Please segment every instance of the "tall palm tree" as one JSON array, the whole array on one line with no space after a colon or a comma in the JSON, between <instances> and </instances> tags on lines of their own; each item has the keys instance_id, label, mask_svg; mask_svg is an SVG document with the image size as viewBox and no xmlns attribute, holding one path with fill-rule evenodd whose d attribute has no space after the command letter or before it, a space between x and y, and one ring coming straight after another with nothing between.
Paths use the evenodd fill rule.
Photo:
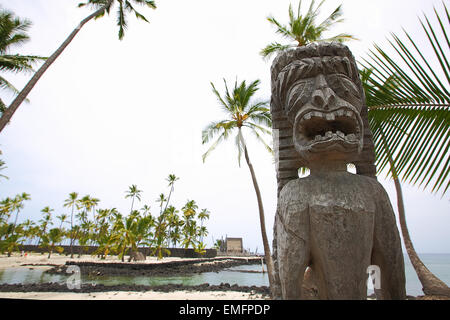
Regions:
<instances>
[{"instance_id":1,"label":"tall palm tree","mask_svg":"<svg viewBox=\"0 0 450 320\"><path fill-rule=\"evenodd\" d=\"M369 121L373 134L377 157L377 165L379 173L389 164L389 175L393 178L397 194L397 202L400 226L408 256L422 284L424 293L428 295L450 295L449 287L426 268L414 248L406 223L405 209L400 179L406 181L409 177L409 183L422 185L425 181L424 189L434 180L432 192L442 191L443 196L449 188L450 157L449 153L450 141L450 66L446 57L450 55L447 32L450 22L448 11L444 3L446 18L442 20L435 8L438 25L434 29L426 15L425 22L419 19L428 40L434 56L425 57L411 36L405 31L408 42L403 41L396 35L392 33L393 41L389 41L399 60L407 67L402 67L398 61L375 44L375 51L370 52L369 59L364 59L361 77L365 91L367 104L369 108ZM441 45L438 35L447 40L447 45ZM433 59L441 69L434 69L431 65Z\"/></svg>"},{"instance_id":2,"label":"tall palm tree","mask_svg":"<svg viewBox=\"0 0 450 320\"><path fill-rule=\"evenodd\" d=\"M134 185L130 186L128 191L126 191L125 199L126 198L132 197L132 201L130 213L133 212L134 199L136 198L137 199L140 201L141 200L141 196L142 190L139 190L136 185L132 184Z\"/></svg>"},{"instance_id":3,"label":"tall palm tree","mask_svg":"<svg viewBox=\"0 0 450 320\"><path fill-rule=\"evenodd\" d=\"M133 4L143 5L156 10L155 2L151 0L89 0L85 3L80 3L78 7L88 6L92 7L95 11L84 19L78 25L51 56L46 61L37 71L9 106L3 113L0 119L0 132L2 131L13 115L35 85L49 67L59 56L72 41L84 25L93 19L97 19L103 17L107 13L109 14L114 4L117 4L117 24L119 28L118 38L122 41L127 25L126 13L134 13L137 18L146 22L149 22L145 17L134 8Z\"/></svg>"},{"instance_id":4,"label":"tall palm tree","mask_svg":"<svg viewBox=\"0 0 450 320\"><path fill-rule=\"evenodd\" d=\"M171 196L174 190L174 184L178 179L179 181L179 177L175 177L177 176L173 174L169 174L168 178L165 180L169 182L169 185L168 185L170 188L169 194L167 200L166 205L164 210L166 210L168 206L170 199Z\"/></svg>"},{"instance_id":5,"label":"tall palm tree","mask_svg":"<svg viewBox=\"0 0 450 320\"><path fill-rule=\"evenodd\" d=\"M74 228L73 221L74 211L75 207L79 208L79 205L78 194L79 193L73 192L69 194L69 198L65 200L65 201L63 206L71 208L71 219L70 224L71 222L70 241L70 246L71 258L73 258L73 244L75 236L74 233Z\"/></svg>"},{"instance_id":6,"label":"tall palm tree","mask_svg":"<svg viewBox=\"0 0 450 320\"><path fill-rule=\"evenodd\" d=\"M13 227L13 231L14 233L14 229L17 224L17 222L20 210L23 209L24 205L23 202L26 200L31 200L30 195L24 192L22 194L16 195L16 196L12 201L12 211L16 210L16 216Z\"/></svg>"},{"instance_id":7,"label":"tall palm tree","mask_svg":"<svg viewBox=\"0 0 450 320\"><path fill-rule=\"evenodd\" d=\"M324 38L324 33L326 32L333 26L344 21L341 17L343 16L342 5L340 5L324 20L320 23L317 23L317 19L320 12L320 8L326 0L322 0L315 8L315 0L311 1L309 8L305 15L301 15L301 9L302 1L300 0L296 14L294 13L291 3L289 6L289 25L284 25L279 22L272 16L267 17L267 20L277 28L276 33L280 34L285 38L292 42L288 44L281 44L277 42L273 42L260 51L260 53L264 58L268 58L275 53L297 46L303 46L316 41L336 41L340 42L357 39L350 34L342 33L329 38Z\"/></svg>"},{"instance_id":8,"label":"tall palm tree","mask_svg":"<svg viewBox=\"0 0 450 320\"><path fill-rule=\"evenodd\" d=\"M32 24L29 20L16 17L13 13L3 9L4 10L0 10L0 72L11 72L16 73L33 71L33 65L42 60L47 59L44 57L29 55L11 54L10 52L12 47L20 46L30 40L30 39L27 33ZM8 91L14 94L18 94L19 91L9 82L4 77L0 76L0 88ZM0 98L0 114L5 111L6 106Z\"/></svg>"},{"instance_id":9,"label":"tall palm tree","mask_svg":"<svg viewBox=\"0 0 450 320\"><path fill-rule=\"evenodd\" d=\"M273 269L273 264L265 226L265 219L262 199L253 166L249 158L247 146L242 132L243 128L247 128L266 148L269 152L274 153L268 144L262 139L261 134L270 134L271 123L271 117L267 101L253 103L252 99L258 88L260 81L256 80L247 85L243 80L238 87L237 80L231 93L225 80L225 93L223 98L211 82L212 89L217 98L222 109L226 115L226 119L221 121L211 123L202 131L202 144L206 144L213 138L218 136L217 140L213 143L203 156L203 162L215 147L220 143L228 138L233 131L237 133L235 139L236 146L238 151L238 158L239 166L242 153L243 152L250 172L258 203L261 232L267 266L269 273L269 281L272 285Z\"/></svg>"}]
</instances>

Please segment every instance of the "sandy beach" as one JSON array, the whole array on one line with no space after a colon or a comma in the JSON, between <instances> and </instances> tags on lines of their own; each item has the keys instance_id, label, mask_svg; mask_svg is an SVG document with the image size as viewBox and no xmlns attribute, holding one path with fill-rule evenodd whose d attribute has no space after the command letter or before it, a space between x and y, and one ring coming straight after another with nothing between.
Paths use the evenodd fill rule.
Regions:
<instances>
[{"instance_id":1,"label":"sandy beach","mask_svg":"<svg viewBox=\"0 0 450 320\"><path fill-rule=\"evenodd\" d=\"M259 294L248 294L250 293L223 291L225 292L210 291L200 292L182 291L168 292L170 293L149 291L145 292L115 291L113 292L77 293L39 292L0 292L0 298L15 299L55 300L263 300L262 296Z\"/></svg>"},{"instance_id":2,"label":"sandy beach","mask_svg":"<svg viewBox=\"0 0 450 320\"><path fill-rule=\"evenodd\" d=\"M218 291L190 291L182 290L170 292L151 291L117 291L95 292L84 293L72 292L0 292L0 298L17 299L58 300L256 300L267 299L264 295L258 293L252 292ZM23 268L48 270L58 266L63 266L68 261L110 263L121 262L114 256L109 256L105 261L89 255L83 255L78 259L76 255L73 259L64 255L54 254L49 260L46 254L30 253L23 255L19 253L14 253L10 258L5 255L0 255L0 271L11 268ZM147 259L137 263L153 264L157 264L175 261L191 261L196 259L188 258L168 257L158 261L155 257L147 257ZM202 263L211 264L220 259L210 259L210 261Z\"/></svg>"}]
</instances>

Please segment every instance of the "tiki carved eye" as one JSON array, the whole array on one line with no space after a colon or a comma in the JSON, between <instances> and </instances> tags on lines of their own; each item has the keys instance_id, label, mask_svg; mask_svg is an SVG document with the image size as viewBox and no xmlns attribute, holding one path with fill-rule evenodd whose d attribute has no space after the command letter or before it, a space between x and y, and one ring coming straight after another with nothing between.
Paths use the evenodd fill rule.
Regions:
<instances>
[{"instance_id":1,"label":"tiki carved eye","mask_svg":"<svg viewBox=\"0 0 450 320\"><path fill-rule=\"evenodd\" d=\"M313 91L314 81L311 77L307 79L301 79L295 82L289 89L287 96L287 107L290 108L294 105L296 105L299 103L302 105L306 103L312 94Z\"/></svg>"},{"instance_id":2,"label":"tiki carved eye","mask_svg":"<svg viewBox=\"0 0 450 320\"><path fill-rule=\"evenodd\" d=\"M351 79L346 76L347 75L341 74L333 74L327 76L327 81L330 87L335 91L337 95L344 99L353 104L361 104L361 97L358 89Z\"/></svg>"}]
</instances>

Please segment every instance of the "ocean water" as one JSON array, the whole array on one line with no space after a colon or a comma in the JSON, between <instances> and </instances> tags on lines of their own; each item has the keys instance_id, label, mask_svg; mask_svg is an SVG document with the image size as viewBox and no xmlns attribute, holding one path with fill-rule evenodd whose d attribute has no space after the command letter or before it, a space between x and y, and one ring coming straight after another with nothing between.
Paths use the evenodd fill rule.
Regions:
<instances>
[{"instance_id":1,"label":"ocean water","mask_svg":"<svg viewBox=\"0 0 450 320\"><path fill-rule=\"evenodd\" d=\"M419 254L420 258L427 268L443 282L450 286L450 254ZM406 287L407 294L415 296L419 295L423 295L422 286L412 265L407 255L405 255L405 265Z\"/></svg>"},{"instance_id":2,"label":"ocean water","mask_svg":"<svg viewBox=\"0 0 450 320\"><path fill-rule=\"evenodd\" d=\"M258 264L256 265L246 265L235 267L217 272L209 272L188 276L157 277L139 276L135 277L123 276L103 276L91 278L81 275L81 279L82 283L101 284L107 285L126 284L155 285L159 285L171 283L175 284L192 285L196 285L204 283L208 283L212 285L217 285L221 283L237 284L243 286L269 286L267 273L250 273L241 271L261 271L262 265ZM21 268L12 268L0 271L0 283L39 283L54 282L65 283L69 275L49 275L38 269L30 269L23 267ZM430 271L443 281L450 286L450 254L419 254L420 258ZM406 287L407 294L414 296L423 295L421 284L407 256L405 256L405 265ZM369 289L368 294L374 292Z\"/></svg>"}]
</instances>

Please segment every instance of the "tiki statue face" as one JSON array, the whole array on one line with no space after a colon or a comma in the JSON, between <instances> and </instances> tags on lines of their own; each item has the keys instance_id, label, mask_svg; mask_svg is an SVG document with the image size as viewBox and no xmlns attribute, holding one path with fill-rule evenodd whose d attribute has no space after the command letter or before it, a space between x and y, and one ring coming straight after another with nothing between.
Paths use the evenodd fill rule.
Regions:
<instances>
[{"instance_id":1,"label":"tiki statue face","mask_svg":"<svg viewBox=\"0 0 450 320\"><path fill-rule=\"evenodd\" d=\"M329 52L320 45L310 45L302 54L290 57L278 74L277 81L277 90L279 101L286 116L293 128L293 140L295 148L302 158L308 163L319 160L353 161L362 150L363 142L363 122L360 114L364 104L364 96L362 92L359 78L353 56L345 50L341 52Z\"/></svg>"}]
</instances>

